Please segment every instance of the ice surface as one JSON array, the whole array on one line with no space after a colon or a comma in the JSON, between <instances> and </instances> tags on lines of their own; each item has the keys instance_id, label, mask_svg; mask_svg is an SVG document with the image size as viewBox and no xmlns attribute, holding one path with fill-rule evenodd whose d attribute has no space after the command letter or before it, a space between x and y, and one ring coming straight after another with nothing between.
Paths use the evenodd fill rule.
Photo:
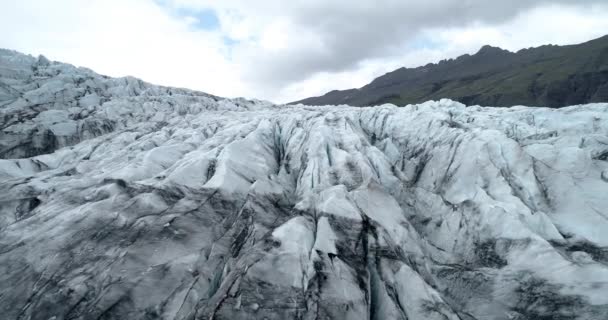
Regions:
<instances>
[{"instance_id":1,"label":"ice surface","mask_svg":"<svg viewBox=\"0 0 608 320\"><path fill-rule=\"evenodd\" d=\"M154 86L133 78L109 78L72 66L0 49L0 312L4 319L460 319L608 319L608 104L593 104L554 109L522 107L486 108L442 100L399 108L392 105L361 108L345 106L277 106L266 102L223 98L188 90Z\"/></svg>"}]
</instances>

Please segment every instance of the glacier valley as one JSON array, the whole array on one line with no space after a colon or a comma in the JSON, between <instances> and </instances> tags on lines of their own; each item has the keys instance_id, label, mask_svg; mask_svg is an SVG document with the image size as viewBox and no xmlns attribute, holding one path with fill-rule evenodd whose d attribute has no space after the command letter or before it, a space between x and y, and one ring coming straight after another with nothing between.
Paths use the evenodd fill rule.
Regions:
<instances>
[{"instance_id":1,"label":"glacier valley","mask_svg":"<svg viewBox=\"0 0 608 320\"><path fill-rule=\"evenodd\" d=\"M0 319L431 319L608 319L608 102L554 109L517 106L509 108L466 106L446 99L398 108L390 104L375 107L276 105L264 101L222 98L190 90L155 86L130 77L110 78L87 69L0 49Z\"/></svg>"}]
</instances>

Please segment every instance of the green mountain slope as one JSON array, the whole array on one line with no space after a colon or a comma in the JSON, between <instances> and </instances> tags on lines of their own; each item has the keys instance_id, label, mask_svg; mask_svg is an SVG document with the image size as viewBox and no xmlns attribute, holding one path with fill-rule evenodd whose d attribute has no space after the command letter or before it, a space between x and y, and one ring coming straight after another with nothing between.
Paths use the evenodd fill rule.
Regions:
<instances>
[{"instance_id":1,"label":"green mountain slope","mask_svg":"<svg viewBox=\"0 0 608 320\"><path fill-rule=\"evenodd\" d=\"M515 53L489 46L484 46L474 55L466 55L432 64L415 68L401 68L381 76L362 88L339 91L332 91L322 96L309 98L294 102L312 105L337 104L347 104L359 106L392 103L399 105L449 98L470 105L510 106L521 105L554 107L593 102L608 101L608 35L588 42L576 45L561 46L547 45L535 48L521 50Z\"/></svg>"}]
</instances>

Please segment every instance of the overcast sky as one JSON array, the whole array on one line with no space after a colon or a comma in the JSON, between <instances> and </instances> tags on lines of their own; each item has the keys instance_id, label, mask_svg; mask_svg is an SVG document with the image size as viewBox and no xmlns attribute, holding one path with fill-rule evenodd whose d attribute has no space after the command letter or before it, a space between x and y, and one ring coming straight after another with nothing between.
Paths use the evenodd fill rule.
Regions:
<instances>
[{"instance_id":1,"label":"overcast sky","mask_svg":"<svg viewBox=\"0 0 608 320\"><path fill-rule=\"evenodd\" d=\"M333 89L343 89L362 86L378 76L402 66L413 67L477 51L484 43L512 50L547 44L569 44L582 42L608 34L608 1L564 0L556 1L518 0L489 1L485 0L304 0L63 0L0 0L0 46L34 55L43 54L48 58L90 68L100 73L112 76L132 75L155 84L185 87L227 97L241 96L284 102L321 94Z\"/></svg>"}]
</instances>

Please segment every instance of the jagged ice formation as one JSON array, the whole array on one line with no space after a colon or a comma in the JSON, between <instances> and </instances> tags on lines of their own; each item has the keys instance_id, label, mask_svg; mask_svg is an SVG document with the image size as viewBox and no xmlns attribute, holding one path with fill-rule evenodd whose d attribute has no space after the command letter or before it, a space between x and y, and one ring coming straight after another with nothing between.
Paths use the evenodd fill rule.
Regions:
<instances>
[{"instance_id":1,"label":"jagged ice formation","mask_svg":"<svg viewBox=\"0 0 608 320\"><path fill-rule=\"evenodd\" d=\"M0 313L3 319L554 319L608 319L608 104L594 104L555 109L519 107L505 108L468 107L447 99L399 108L391 105L361 108L345 106L278 106L260 101L223 99L194 91L154 86L133 78L108 78L81 68L3 50L0 54L0 257Z\"/></svg>"}]
</instances>

